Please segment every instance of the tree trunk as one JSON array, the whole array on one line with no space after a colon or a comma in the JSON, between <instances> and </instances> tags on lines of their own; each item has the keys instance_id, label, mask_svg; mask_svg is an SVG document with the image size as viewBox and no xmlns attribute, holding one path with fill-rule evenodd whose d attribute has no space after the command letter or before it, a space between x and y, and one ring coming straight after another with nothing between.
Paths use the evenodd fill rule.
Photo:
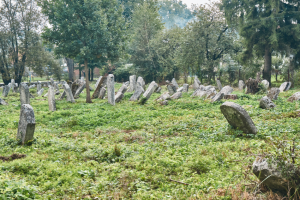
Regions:
<instances>
[{"instance_id":1,"label":"tree trunk","mask_svg":"<svg viewBox=\"0 0 300 200\"><path fill-rule=\"evenodd\" d=\"M74 61L73 60L69 58L65 58L67 63L68 71L69 81L72 81L73 83L74 79L73 75L74 73Z\"/></svg>"},{"instance_id":2,"label":"tree trunk","mask_svg":"<svg viewBox=\"0 0 300 200\"><path fill-rule=\"evenodd\" d=\"M266 47L265 50L264 63L263 78L264 79L268 81L269 83L269 87L271 87L271 66L272 62L271 51L269 47Z\"/></svg>"},{"instance_id":3,"label":"tree trunk","mask_svg":"<svg viewBox=\"0 0 300 200\"><path fill-rule=\"evenodd\" d=\"M81 79L82 70L79 68L79 79Z\"/></svg>"},{"instance_id":4,"label":"tree trunk","mask_svg":"<svg viewBox=\"0 0 300 200\"><path fill-rule=\"evenodd\" d=\"M91 81L91 76L90 75L91 71L89 67L88 74L89 81Z\"/></svg>"},{"instance_id":5,"label":"tree trunk","mask_svg":"<svg viewBox=\"0 0 300 200\"><path fill-rule=\"evenodd\" d=\"M93 81L94 75L94 69L92 69L91 72L91 81Z\"/></svg>"},{"instance_id":6,"label":"tree trunk","mask_svg":"<svg viewBox=\"0 0 300 200\"><path fill-rule=\"evenodd\" d=\"M85 73L86 85L86 103L92 103L90 95L89 82L89 73ZM88 72L88 62L86 58L84 61L85 68L85 72Z\"/></svg>"},{"instance_id":7,"label":"tree trunk","mask_svg":"<svg viewBox=\"0 0 300 200\"><path fill-rule=\"evenodd\" d=\"M277 81L278 71L277 73L276 71L276 83Z\"/></svg>"}]
</instances>

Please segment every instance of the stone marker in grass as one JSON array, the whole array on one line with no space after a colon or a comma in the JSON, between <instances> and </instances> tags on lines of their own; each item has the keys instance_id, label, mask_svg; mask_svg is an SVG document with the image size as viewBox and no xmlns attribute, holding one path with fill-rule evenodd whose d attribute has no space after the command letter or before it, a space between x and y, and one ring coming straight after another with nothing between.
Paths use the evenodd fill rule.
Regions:
<instances>
[{"instance_id":1,"label":"stone marker in grass","mask_svg":"<svg viewBox=\"0 0 300 200\"><path fill-rule=\"evenodd\" d=\"M107 89L108 103L112 104L110 105L115 105L115 97L114 84L115 86L114 80L114 76L113 74L109 74L107 77Z\"/></svg>"},{"instance_id":2,"label":"stone marker in grass","mask_svg":"<svg viewBox=\"0 0 300 200\"><path fill-rule=\"evenodd\" d=\"M35 118L33 109L31 105L27 104L23 104L21 107L21 111L20 116L18 127L17 139L21 141L22 144L24 144L29 141L34 139L33 138L35 129Z\"/></svg>"},{"instance_id":3,"label":"stone marker in grass","mask_svg":"<svg viewBox=\"0 0 300 200\"><path fill-rule=\"evenodd\" d=\"M181 92L187 93L189 88L189 84L183 84L183 91Z\"/></svg>"},{"instance_id":4,"label":"stone marker in grass","mask_svg":"<svg viewBox=\"0 0 300 200\"><path fill-rule=\"evenodd\" d=\"M280 89L278 88L272 87L274 88L270 88L272 89L268 92L267 98L268 97L272 100L277 100L278 96L280 92Z\"/></svg>"},{"instance_id":5,"label":"stone marker in grass","mask_svg":"<svg viewBox=\"0 0 300 200\"><path fill-rule=\"evenodd\" d=\"M67 98L66 99L68 102L75 103L75 100L72 93L71 89L68 84L64 84L63 86L64 90L64 94L65 93Z\"/></svg>"},{"instance_id":6,"label":"stone marker in grass","mask_svg":"<svg viewBox=\"0 0 300 200\"><path fill-rule=\"evenodd\" d=\"M145 92L144 91L143 98L141 98L139 103L142 104L144 104L151 96L156 89L157 89L158 85L155 81L152 81Z\"/></svg>"},{"instance_id":7,"label":"stone marker in grass","mask_svg":"<svg viewBox=\"0 0 300 200\"><path fill-rule=\"evenodd\" d=\"M54 87L50 85L49 87L48 94L48 102L49 110L52 111L56 111L56 107L55 96L55 92Z\"/></svg>"},{"instance_id":8,"label":"stone marker in grass","mask_svg":"<svg viewBox=\"0 0 300 200\"><path fill-rule=\"evenodd\" d=\"M143 87L142 86L138 84L136 88L136 90L129 100L130 101L135 101L139 100L140 97L144 91Z\"/></svg>"},{"instance_id":9,"label":"stone marker in grass","mask_svg":"<svg viewBox=\"0 0 300 200\"><path fill-rule=\"evenodd\" d=\"M137 82L136 79L136 75L133 75L129 77L130 85L128 91L129 92L134 92L136 89Z\"/></svg>"},{"instance_id":10,"label":"stone marker in grass","mask_svg":"<svg viewBox=\"0 0 300 200\"><path fill-rule=\"evenodd\" d=\"M21 83L20 86L20 99L21 105L26 104L30 104L30 98L29 89L27 85L28 84Z\"/></svg>"}]
</instances>

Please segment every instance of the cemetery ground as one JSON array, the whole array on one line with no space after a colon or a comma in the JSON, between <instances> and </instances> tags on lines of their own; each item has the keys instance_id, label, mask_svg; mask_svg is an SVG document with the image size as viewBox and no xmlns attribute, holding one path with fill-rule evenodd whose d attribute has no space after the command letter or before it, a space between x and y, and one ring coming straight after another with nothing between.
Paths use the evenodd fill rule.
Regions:
<instances>
[{"instance_id":1,"label":"cemetery ground","mask_svg":"<svg viewBox=\"0 0 300 200\"><path fill-rule=\"evenodd\" d=\"M237 90L232 93L238 95L239 100L230 100L244 107L252 119L258 130L257 135L245 135L241 131L232 129L221 112L220 107L226 100L213 103L208 100L190 97L193 92L183 93L182 98L169 101L167 107L153 101L162 94L154 93L145 105L128 101L132 94L127 92L123 100L114 106L107 103L107 99L94 99L92 104L85 104L85 90L74 104L56 100L57 111L49 111L47 97L37 97L35 87L29 90L35 97L30 103L34 110L36 121L36 128L34 140L25 145L20 145L16 139L20 110L20 103L19 94L13 92L3 99L10 105L0 107L0 153L1 157L0 166L0 198L9 197L20 199L203 199L250 199L254 196L265 198L275 196L263 186L252 172L252 164L257 155L267 154L278 155L278 145L285 141L291 144L293 140L299 145L299 102L287 102L287 98L299 90L295 89L280 93L278 99L273 101L277 106L271 110L266 110L259 108L259 101L264 95L247 95ZM116 92L122 84L116 84ZM162 93L167 90L164 85Z\"/></svg>"}]
</instances>

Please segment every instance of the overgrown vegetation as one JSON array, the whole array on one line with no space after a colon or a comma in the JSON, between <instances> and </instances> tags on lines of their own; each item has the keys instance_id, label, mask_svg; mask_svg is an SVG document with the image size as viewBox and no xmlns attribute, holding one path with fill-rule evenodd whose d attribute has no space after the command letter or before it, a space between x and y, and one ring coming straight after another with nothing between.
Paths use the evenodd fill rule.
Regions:
<instances>
[{"instance_id":1,"label":"overgrown vegetation","mask_svg":"<svg viewBox=\"0 0 300 200\"><path fill-rule=\"evenodd\" d=\"M252 172L251 166L256 156L267 152L276 154L276 149L270 141L286 141L294 145L296 154L299 150L299 120L298 115L294 115L299 108L299 102L290 103L285 100L296 91L280 93L278 100L274 101L277 106L272 110L264 110L259 108L259 100L263 95L248 95L235 91L240 98L234 101L243 106L250 115L259 131L256 136L244 135L238 130L231 129L219 108L224 100L212 104L208 101L190 97L192 90L189 94L184 93L181 99L169 101L169 106L162 106L154 101L160 94L155 94L143 105L128 101L132 93L126 93L122 102L112 106L105 100L95 99L93 104L85 104L85 93L73 104L62 101L57 101L57 112L49 112L47 98L37 97L31 100L31 104L34 109L36 120L36 130L34 140L24 146L20 146L16 140L20 108L19 101L19 95L10 93L4 100L8 101L10 106L0 106L0 155L7 157L13 154L25 154L26 157L9 161L0 161L0 199L15 197L21 199L96 199L159 199L226 199L259 197L266 198L272 195L277 198L275 194L265 189ZM294 165L299 167L299 159L296 155ZM31 93L35 94L36 89L31 89ZM117 90L122 84L116 84Z\"/></svg>"}]
</instances>

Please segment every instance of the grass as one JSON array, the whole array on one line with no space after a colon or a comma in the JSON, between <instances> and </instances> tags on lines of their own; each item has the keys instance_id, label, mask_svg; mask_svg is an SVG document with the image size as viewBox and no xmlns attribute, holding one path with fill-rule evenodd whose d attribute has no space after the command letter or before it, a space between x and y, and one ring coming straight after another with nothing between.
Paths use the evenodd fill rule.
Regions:
<instances>
[{"instance_id":1,"label":"grass","mask_svg":"<svg viewBox=\"0 0 300 200\"><path fill-rule=\"evenodd\" d=\"M0 161L0 199L10 198L27 199L97 199L164 199L232 199L234 195L248 193L252 195L254 186L250 186L253 181L258 182L257 178L251 173L251 166L256 154L273 151L272 147L266 142L268 138L292 140L294 137L299 143L299 119L293 113L300 108L298 102L290 103L285 100L297 90L292 90L280 94L278 100L274 101L277 106L272 110L265 110L258 108L259 100L263 95L246 95L238 91L233 92L240 97L235 102L245 107L258 129L257 136L241 135L240 131L231 129L219 108L223 101L212 104L208 101L189 97L193 91L183 94L181 99L169 101L169 106L162 106L154 101L160 94L153 94L149 100L143 105L128 101L132 93L125 93L124 99L115 106L108 104L106 100L95 99L92 104L86 104L84 92L74 104L64 101L57 101L57 111L49 112L47 98L38 97L30 100L35 113L36 123L36 129L33 141L24 146L18 145L16 138L20 111L19 94L10 93L4 100L8 102L9 106L0 106L0 155L7 157L13 154L26 154L25 158L8 161ZM30 90L36 97L36 87ZM120 88L122 84L116 84L116 90ZM263 192L262 197L271 195ZM166 90L164 85L162 93Z\"/></svg>"}]
</instances>

